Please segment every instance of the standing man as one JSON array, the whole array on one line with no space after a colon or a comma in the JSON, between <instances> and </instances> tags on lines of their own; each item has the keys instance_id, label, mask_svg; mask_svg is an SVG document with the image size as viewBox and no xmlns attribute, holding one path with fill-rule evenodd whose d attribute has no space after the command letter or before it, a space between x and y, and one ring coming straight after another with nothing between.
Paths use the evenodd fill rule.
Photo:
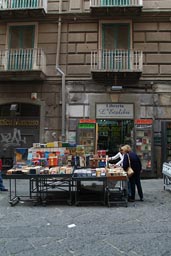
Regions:
<instances>
[{"instance_id":1,"label":"standing man","mask_svg":"<svg viewBox=\"0 0 171 256\"><path fill-rule=\"evenodd\" d=\"M0 191L8 191L8 188L7 190L3 184L2 173L1 175L2 167L2 161L0 158Z\"/></svg>"}]
</instances>

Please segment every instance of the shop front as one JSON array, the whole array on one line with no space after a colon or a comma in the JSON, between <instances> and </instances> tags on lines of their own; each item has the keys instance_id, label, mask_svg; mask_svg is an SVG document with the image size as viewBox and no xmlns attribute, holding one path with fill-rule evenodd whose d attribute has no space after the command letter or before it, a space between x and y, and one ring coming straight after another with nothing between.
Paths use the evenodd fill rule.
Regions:
<instances>
[{"instance_id":1,"label":"shop front","mask_svg":"<svg viewBox=\"0 0 171 256\"><path fill-rule=\"evenodd\" d=\"M39 141L40 117L40 107L36 105L32 104L20 103L15 102L10 104L4 104L0 106L0 157L3 163L3 170L7 170L13 166L14 154L16 148L29 148L35 141Z\"/></svg>"},{"instance_id":2,"label":"shop front","mask_svg":"<svg viewBox=\"0 0 171 256\"><path fill-rule=\"evenodd\" d=\"M142 167L143 170L142 177L155 177L153 147L153 119L136 119L134 112L134 104L122 103L96 103L96 121L98 124L98 137L97 150L105 150L109 156L115 155L119 151L119 147L125 144L129 144L141 159Z\"/></svg>"},{"instance_id":3,"label":"shop front","mask_svg":"<svg viewBox=\"0 0 171 256\"><path fill-rule=\"evenodd\" d=\"M98 149L101 150L103 149L106 150L109 156L113 155L117 153L121 145L128 144L132 147L133 147L134 135L133 131L134 127L134 104L116 103L98 104L97 102L96 107L96 120L98 124Z\"/></svg>"}]
</instances>

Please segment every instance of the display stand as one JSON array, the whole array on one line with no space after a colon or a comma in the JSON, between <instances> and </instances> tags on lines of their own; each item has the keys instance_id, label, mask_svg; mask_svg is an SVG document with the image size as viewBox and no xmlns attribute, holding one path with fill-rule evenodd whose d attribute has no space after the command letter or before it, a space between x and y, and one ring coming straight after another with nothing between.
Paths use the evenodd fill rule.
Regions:
<instances>
[{"instance_id":1,"label":"display stand","mask_svg":"<svg viewBox=\"0 0 171 256\"><path fill-rule=\"evenodd\" d=\"M31 193L31 181L32 175L18 174L13 174L11 175L3 175L6 176L8 180L9 178L9 202L11 206L14 206L21 201L30 201L32 202L37 199L33 197ZM28 190L25 190L24 193L19 190L19 184L21 180L26 180L28 187L27 185ZM38 196L36 195L35 195L36 197Z\"/></svg>"},{"instance_id":2,"label":"display stand","mask_svg":"<svg viewBox=\"0 0 171 256\"><path fill-rule=\"evenodd\" d=\"M90 176L84 177L75 177L71 175L43 174L44 175L34 174L12 174L6 176L9 180L9 195L10 199L9 202L12 206L16 205L19 201L27 201L32 202L33 205L45 205L50 202L54 202L59 203L64 202L70 205L93 204L98 204L111 206L112 205L116 205L123 204L127 207L127 199L128 191L127 176L112 176L108 177L104 176L94 177ZM22 180L28 180L28 191L25 191L24 196L19 190L18 182ZM117 183L114 188L109 185L110 181Z\"/></svg>"},{"instance_id":3,"label":"display stand","mask_svg":"<svg viewBox=\"0 0 171 256\"><path fill-rule=\"evenodd\" d=\"M10 199L9 202L12 206L16 205L19 201L29 201L33 203L33 205L41 204L44 205L51 201L60 202L67 202L70 206L72 202L72 193L71 195L72 189L71 191L72 182L71 175L66 175L68 174L62 175L35 175L37 174L32 175L28 174L13 174L9 175L6 176L9 180L9 195ZM27 193L23 195L18 189L17 182L18 184L19 180L27 180L29 189Z\"/></svg>"},{"instance_id":4,"label":"display stand","mask_svg":"<svg viewBox=\"0 0 171 256\"><path fill-rule=\"evenodd\" d=\"M72 185L71 175L67 174L59 175L55 174L57 175L34 175L36 176L31 178L31 197L38 199L33 203L36 204L42 203L40 204L45 205L50 202L54 202L58 203L65 202L71 205L72 203L71 187Z\"/></svg>"},{"instance_id":5,"label":"display stand","mask_svg":"<svg viewBox=\"0 0 171 256\"><path fill-rule=\"evenodd\" d=\"M73 180L75 189L74 194L75 192L75 205L77 206L83 204L100 204L105 205L106 203L106 196L105 192L106 184L106 177L74 177L72 178Z\"/></svg>"},{"instance_id":6,"label":"display stand","mask_svg":"<svg viewBox=\"0 0 171 256\"><path fill-rule=\"evenodd\" d=\"M127 208L128 202L128 180L127 176L108 176L107 179L107 185L106 189L107 197L107 203L108 207L112 206L113 205L125 205Z\"/></svg>"},{"instance_id":7,"label":"display stand","mask_svg":"<svg viewBox=\"0 0 171 256\"><path fill-rule=\"evenodd\" d=\"M135 122L135 137L136 143L135 148L136 152L140 159L142 164L143 175L147 174L147 176L152 176L154 171L153 170L153 132L152 119L136 119Z\"/></svg>"},{"instance_id":8,"label":"display stand","mask_svg":"<svg viewBox=\"0 0 171 256\"><path fill-rule=\"evenodd\" d=\"M91 120L87 119L88 120L84 119L86 120L80 120L79 124L78 122L77 133L77 145L83 145L85 150L85 154L89 154L93 155L97 150L97 142L98 130L98 126L95 120Z\"/></svg>"},{"instance_id":9,"label":"display stand","mask_svg":"<svg viewBox=\"0 0 171 256\"><path fill-rule=\"evenodd\" d=\"M163 163L162 171L163 175L164 189L164 190L166 189L171 190L171 162L167 163L165 163L167 162Z\"/></svg>"}]
</instances>

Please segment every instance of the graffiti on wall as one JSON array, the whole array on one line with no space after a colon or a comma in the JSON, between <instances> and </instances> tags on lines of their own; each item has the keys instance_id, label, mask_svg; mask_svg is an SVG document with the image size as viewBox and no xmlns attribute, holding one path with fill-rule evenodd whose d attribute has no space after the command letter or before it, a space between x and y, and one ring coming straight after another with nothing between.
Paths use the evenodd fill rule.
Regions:
<instances>
[{"instance_id":1,"label":"graffiti on wall","mask_svg":"<svg viewBox=\"0 0 171 256\"><path fill-rule=\"evenodd\" d=\"M7 148L11 146L16 147L21 146L21 142L22 144L26 144L26 137L22 138L20 129L15 128L14 127L13 132L4 133L0 133L0 142L2 146L3 144L3 147Z\"/></svg>"}]
</instances>

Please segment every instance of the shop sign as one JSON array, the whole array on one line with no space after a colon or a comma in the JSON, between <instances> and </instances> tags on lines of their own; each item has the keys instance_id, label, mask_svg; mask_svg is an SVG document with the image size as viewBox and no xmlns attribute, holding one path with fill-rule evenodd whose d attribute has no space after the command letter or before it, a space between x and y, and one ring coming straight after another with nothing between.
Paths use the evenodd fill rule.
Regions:
<instances>
[{"instance_id":1,"label":"shop sign","mask_svg":"<svg viewBox=\"0 0 171 256\"><path fill-rule=\"evenodd\" d=\"M153 120L151 119L136 119L135 122L135 124L144 124L142 125L152 124L153 122Z\"/></svg>"},{"instance_id":2,"label":"shop sign","mask_svg":"<svg viewBox=\"0 0 171 256\"><path fill-rule=\"evenodd\" d=\"M133 104L117 103L111 103L107 104L96 104L96 118L105 119L114 119L112 118L119 119L133 119L134 117L134 115Z\"/></svg>"},{"instance_id":3,"label":"shop sign","mask_svg":"<svg viewBox=\"0 0 171 256\"><path fill-rule=\"evenodd\" d=\"M38 127L39 125L39 120L26 120L22 119L18 120L14 119L9 119L3 118L5 119L0 119L0 126L8 126L8 127L12 126L16 126L31 127Z\"/></svg>"},{"instance_id":4,"label":"shop sign","mask_svg":"<svg viewBox=\"0 0 171 256\"><path fill-rule=\"evenodd\" d=\"M96 123L96 120L94 119L81 119L80 118L79 123Z\"/></svg>"},{"instance_id":5,"label":"shop sign","mask_svg":"<svg viewBox=\"0 0 171 256\"><path fill-rule=\"evenodd\" d=\"M78 128L86 129L90 129L95 128L95 124L87 123L80 123L79 125L78 123Z\"/></svg>"}]
</instances>

